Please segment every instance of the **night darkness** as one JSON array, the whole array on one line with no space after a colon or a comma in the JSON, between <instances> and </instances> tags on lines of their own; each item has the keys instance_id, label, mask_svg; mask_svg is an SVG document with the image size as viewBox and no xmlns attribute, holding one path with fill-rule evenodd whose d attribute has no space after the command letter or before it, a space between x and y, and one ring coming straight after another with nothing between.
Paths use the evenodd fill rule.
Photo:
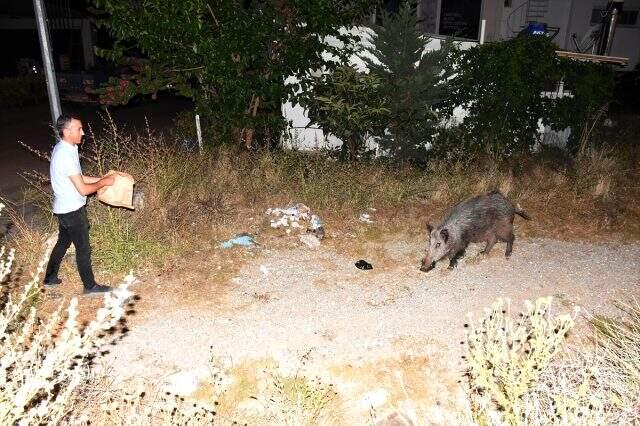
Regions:
<instances>
[{"instance_id":1,"label":"night darkness","mask_svg":"<svg viewBox=\"0 0 640 426\"><path fill-rule=\"evenodd\" d=\"M42 62L40 47L35 25L33 2L29 0L0 0L0 39L2 43L3 59L0 63L0 77L14 76L20 73L18 63L22 58L34 60L40 66ZM54 59L64 55L69 58L69 70L80 70L84 69L80 30L71 28L69 21L73 19L91 17L89 0L45 0L44 2L49 23L49 31L53 48ZM110 44L110 39L104 30L94 30L93 36L97 46L104 46ZM96 66L104 66L96 57ZM56 62L55 65L57 70L60 64Z\"/></svg>"}]
</instances>

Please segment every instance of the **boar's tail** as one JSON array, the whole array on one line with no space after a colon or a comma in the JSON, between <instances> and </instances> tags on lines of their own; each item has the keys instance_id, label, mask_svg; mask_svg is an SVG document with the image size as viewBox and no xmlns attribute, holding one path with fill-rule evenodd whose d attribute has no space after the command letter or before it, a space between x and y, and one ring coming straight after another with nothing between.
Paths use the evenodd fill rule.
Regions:
<instances>
[{"instance_id":1,"label":"boar's tail","mask_svg":"<svg viewBox=\"0 0 640 426\"><path fill-rule=\"evenodd\" d=\"M515 213L527 220L532 220L530 215L527 212L520 208L519 204L515 209Z\"/></svg>"}]
</instances>

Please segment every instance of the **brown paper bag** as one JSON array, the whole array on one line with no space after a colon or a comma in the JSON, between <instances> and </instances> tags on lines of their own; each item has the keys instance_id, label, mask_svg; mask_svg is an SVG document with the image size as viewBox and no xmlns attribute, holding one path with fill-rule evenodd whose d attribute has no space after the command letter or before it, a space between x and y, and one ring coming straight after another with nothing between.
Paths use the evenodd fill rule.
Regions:
<instances>
[{"instance_id":1,"label":"brown paper bag","mask_svg":"<svg viewBox=\"0 0 640 426\"><path fill-rule=\"evenodd\" d=\"M97 198L102 202L115 207L124 207L130 209L134 209L133 202L133 190L135 182L133 177L127 173L110 170L108 175L114 174L114 184L111 186L107 186L102 188L97 191Z\"/></svg>"}]
</instances>

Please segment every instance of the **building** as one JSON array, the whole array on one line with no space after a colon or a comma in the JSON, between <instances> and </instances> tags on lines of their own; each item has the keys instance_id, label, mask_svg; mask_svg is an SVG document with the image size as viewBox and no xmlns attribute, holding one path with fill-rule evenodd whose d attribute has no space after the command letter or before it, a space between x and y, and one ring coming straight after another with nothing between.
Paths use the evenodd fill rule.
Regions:
<instances>
[{"instance_id":1,"label":"building","mask_svg":"<svg viewBox=\"0 0 640 426\"><path fill-rule=\"evenodd\" d=\"M485 41L498 41L515 37L531 22L546 24L548 33L560 49L577 52L592 53L602 21L606 18L607 9L611 2L606 0L418 0L418 13L421 19L421 28L425 33L444 36L452 36L464 39L479 40L482 20L486 20L485 33ZM633 70L640 61L640 0L617 0L622 6L615 29L610 55L629 58L629 64L620 70Z\"/></svg>"}]
</instances>

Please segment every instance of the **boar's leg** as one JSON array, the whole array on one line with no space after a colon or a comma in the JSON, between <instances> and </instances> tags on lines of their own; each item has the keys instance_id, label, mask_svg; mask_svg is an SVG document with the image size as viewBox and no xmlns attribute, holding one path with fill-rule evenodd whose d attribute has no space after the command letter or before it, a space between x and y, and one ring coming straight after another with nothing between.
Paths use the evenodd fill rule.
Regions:
<instances>
[{"instance_id":1,"label":"boar's leg","mask_svg":"<svg viewBox=\"0 0 640 426\"><path fill-rule=\"evenodd\" d=\"M481 254L486 255L488 255L491 250L495 244L497 240L496 236L494 235L493 235L487 239L485 248L482 250Z\"/></svg>"},{"instance_id":2,"label":"boar's leg","mask_svg":"<svg viewBox=\"0 0 640 426\"><path fill-rule=\"evenodd\" d=\"M512 253L513 245L513 244L515 240L515 236L512 231L507 241L507 245L505 255L506 257L510 257Z\"/></svg>"},{"instance_id":3,"label":"boar's leg","mask_svg":"<svg viewBox=\"0 0 640 426\"><path fill-rule=\"evenodd\" d=\"M448 268L450 270L454 269L457 265L459 259L465 255L465 249L462 249L457 252L450 258L450 262Z\"/></svg>"}]
</instances>

